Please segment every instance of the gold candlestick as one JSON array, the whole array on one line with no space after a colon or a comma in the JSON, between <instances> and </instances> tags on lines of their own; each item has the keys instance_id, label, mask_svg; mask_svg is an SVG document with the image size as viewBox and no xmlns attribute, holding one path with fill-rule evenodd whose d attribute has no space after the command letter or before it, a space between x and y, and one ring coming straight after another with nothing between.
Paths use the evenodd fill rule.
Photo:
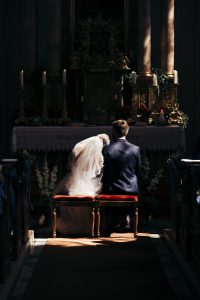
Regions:
<instances>
[{"instance_id":1,"label":"gold candlestick","mask_svg":"<svg viewBox=\"0 0 200 300\"><path fill-rule=\"evenodd\" d=\"M25 116L24 103L24 86L22 86L20 90L20 119L25 120Z\"/></svg>"},{"instance_id":2,"label":"gold candlestick","mask_svg":"<svg viewBox=\"0 0 200 300\"><path fill-rule=\"evenodd\" d=\"M46 95L46 85L44 85L43 88L43 116L42 114L43 118L47 118L48 116L47 110Z\"/></svg>"},{"instance_id":3,"label":"gold candlestick","mask_svg":"<svg viewBox=\"0 0 200 300\"><path fill-rule=\"evenodd\" d=\"M49 122L47 107L47 91L46 84L43 84L43 106L42 119L43 123L48 124Z\"/></svg>"},{"instance_id":4,"label":"gold candlestick","mask_svg":"<svg viewBox=\"0 0 200 300\"><path fill-rule=\"evenodd\" d=\"M178 84L174 84L174 101L176 105L178 102Z\"/></svg>"},{"instance_id":5,"label":"gold candlestick","mask_svg":"<svg viewBox=\"0 0 200 300\"><path fill-rule=\"evenodd\" d=\"M66 90L67 86L65 81L63 84L63 102L62 117L60 119L59 123L64 125L68 123L69 123L70 120L68 116L67 107L67 99Z\"/></svg>"}]
</instances>

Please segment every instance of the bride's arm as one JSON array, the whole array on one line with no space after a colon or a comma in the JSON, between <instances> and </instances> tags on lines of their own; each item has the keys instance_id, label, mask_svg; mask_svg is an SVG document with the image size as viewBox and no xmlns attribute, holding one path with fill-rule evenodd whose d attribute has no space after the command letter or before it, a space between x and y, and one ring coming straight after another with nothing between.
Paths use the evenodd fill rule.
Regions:
<instances>
[{"instance_id":1,"label":"bride's arm","mask_svg":"<svg viewBox=\"0 0 200 300\"><path fill-rule=\"evenodd\" d=\"M96 176L102 175L103 166L104 160L102 153L98 153L98 155L96 155L95 160L95 172Z\"/></svg>"}]
</instances>

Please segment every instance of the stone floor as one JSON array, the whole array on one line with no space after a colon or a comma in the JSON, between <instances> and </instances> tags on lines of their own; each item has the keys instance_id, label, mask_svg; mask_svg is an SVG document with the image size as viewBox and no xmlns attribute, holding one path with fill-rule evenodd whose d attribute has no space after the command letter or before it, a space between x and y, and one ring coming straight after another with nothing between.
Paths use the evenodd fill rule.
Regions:
<instances>
[{"instance_id":1,"label":"stone floor","mask_svg":"<svg viewBox=\"0 0 200 300\"><path fill-rule=\"evenodd\" d=\"M200 299L200 291L198 287L200 282L198 277L193 273L181 254L177 249L166 233L167 231L171 229L171 224L169 219L161 220L153 220L146 226L141 227L138 236L138 240L147 237L151 239L155 251L159 259L167 281L174 294L174 299ZM31 287L34 271L38 262L41 258L41 252L42 254L46 243L54 243L55 239L51 242L52 239L49 238L51 234L51 227L41 229L37 234L37 238L35 238L33 250L27 259L19 276L17 281L10 294L7 300L31 300L25 296L28 295L27 290L32 294ZM58 243L65 245L66 242L69 247L76 245L94 246L94 245L110 243L114 245L121 243L125 248L126 242L131 242L133 238L131 233L119 234L114 233L108 238L93 239L81 238L74 238L56 239ZM149 273L149 277L145 273L139 277L142 281L142 286L148 286L150 280L148 278L154 275L152 269L152 275L150 270ZM53 299L59 299L54 295L48 296L47 294L37 293L37 300L43 300L52 298ZM163 294L163 299L165 299L166 290L160 291L160 287L155 284L157 291L157 295ZM141 260L141 269L143 268L142 261L147 258L141 255L137 258ZM116 272L120 270L120 265L115 264ZM68 299L77 299L72 296L68 295ZM146 295L150 300L151 298L147 290ZM59 268L55 276L59 278ZM35 291L37 288L37 284L33 285ZM137 291L138 295L142 292L141 290ZM141 282L138 282L138 286L141 286ZM62 250L58 250L58 254ZM161 273L160 276L164 276Z\"/></svg>"}]
</instances>

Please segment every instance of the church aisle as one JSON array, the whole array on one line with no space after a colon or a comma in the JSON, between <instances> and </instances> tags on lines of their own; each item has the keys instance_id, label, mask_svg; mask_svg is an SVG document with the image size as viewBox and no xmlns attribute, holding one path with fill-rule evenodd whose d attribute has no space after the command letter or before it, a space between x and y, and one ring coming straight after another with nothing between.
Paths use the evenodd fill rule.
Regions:
<instances>
[{"instance_id":1,"label":"church aisle","mask_svg":"<svg viewBox=\"0 0 200 300\"><path fill-rule=\"evenodd\" d=\"M129 232L124 234L113 233L110 238L101 238L97 239L79 238L36 239L34 251L27 261L17 283L9 300L30 300L35 299L40 300L61 299L65 298L75 300L84 297L84 299L125 299L129 297L137 299L197 299L177 265L175 259L166 246L165 242L161 239L159 234L153 233L140 232L136 241Z\"/></svg>"}]
</instances>

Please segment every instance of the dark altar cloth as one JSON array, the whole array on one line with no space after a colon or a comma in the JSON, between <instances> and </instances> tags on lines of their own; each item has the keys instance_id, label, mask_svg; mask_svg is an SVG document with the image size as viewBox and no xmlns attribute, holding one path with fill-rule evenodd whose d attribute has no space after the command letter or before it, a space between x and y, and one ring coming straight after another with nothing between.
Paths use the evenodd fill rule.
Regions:
<instances>
[{"instance_id":1,"label":"dark altar cloth","mask_svg":"<svg viewBox=\"0 0 200 300\"><path fill-rule=\"evenodd\" d=\"M71 126L67 127L53 127L50 126L46 127L14 127L12 131L11 150L13 152L24 149L38 151L62 151L71 149L79 141L92 136L102 133L107 133L112 139L112 127L110 126L75 127ZM186 149L186 141L184 128L176 126L154 126L142 127L130 126L130 128L127 140L139 146L143 149L154 150L171 150Z\"/></svg>"}]
</instances>

